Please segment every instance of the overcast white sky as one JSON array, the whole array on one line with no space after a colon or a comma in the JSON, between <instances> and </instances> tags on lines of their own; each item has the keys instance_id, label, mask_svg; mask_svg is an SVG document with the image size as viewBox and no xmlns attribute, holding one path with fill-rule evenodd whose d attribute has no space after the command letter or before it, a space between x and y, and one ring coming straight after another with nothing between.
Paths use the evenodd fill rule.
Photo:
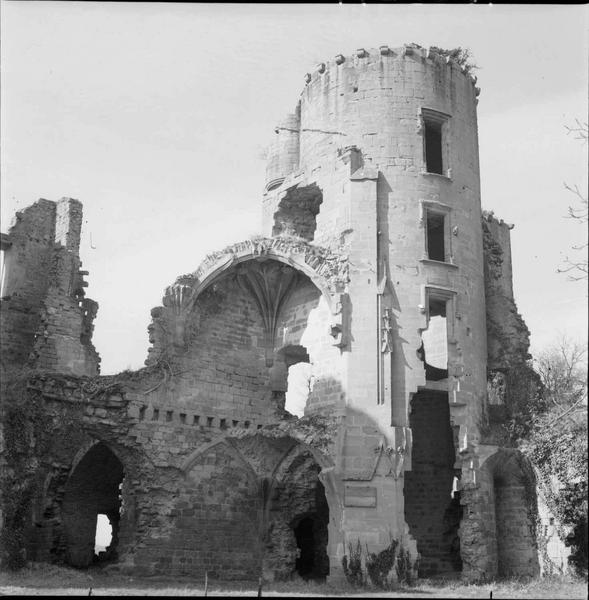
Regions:
<instances>
[{"instance_id":1,"label":"overcast white sky","mask_svg":"<svg viewBox=\"0 0 589 600\"><path fill-rule=\"evenodd\" d=\"M160 303L164 290L178 275L195 270L206 253L259 232L265 165L260 153L272 138L275 123L294 108L304 84L302 76L318 62L365 47L407 43L470 48L480 69L477 73L482 90L478 109L483 207L516 226L512 233L515 298L532 334L532 350L539 350L561 333L585 340L587 325L586 284L569 282L555 271L571 244L584 240L583 227L563 217L573 196L564 190L563 181L587 189L587 147L566 134L564 126L587 116L588 6L529 5L275 5L12 2L3 0L1 30L1 153L2 231L6 231L15 212L42 197L55 200L66 195L83 201L85 213L81 257L89 274L88 296L100 302L94 340L101 357L103 374L142 366L147 354L149 310Z\"/></svg>"}]
</instances>

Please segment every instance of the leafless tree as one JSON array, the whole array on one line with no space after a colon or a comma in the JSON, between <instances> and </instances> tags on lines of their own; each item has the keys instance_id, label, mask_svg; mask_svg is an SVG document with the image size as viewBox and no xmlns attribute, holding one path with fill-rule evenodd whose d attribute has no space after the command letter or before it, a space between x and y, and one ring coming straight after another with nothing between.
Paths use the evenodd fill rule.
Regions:
<instances>
[{"instance_id":1,"label":"leafless tree","mask_svg":"<svg viewBox=\"0 0 589 600\"><path fill-rule=\"evenodd\" d=\"M545 398L551 405L545 425L550 426L566 416L573 414L576 409L581 409L587 402L587 365L586 361L587 351L586 345L571 340L563 335L557 342L538 355L535 361L535 369L540 376L545 388L544 392Z\"/></svg>"},{"instance_id":2,"label":"leafless tree","mask_svg":"<svg viewBox=\"0 0 589 600\"><path fill-rule=\"evenodd\" d=\"M584 243L572 246L573 250L583 252L581 258L573 258L565 257L564 265L556 271L560 273L568 273L568 279L575 281L587 279L588 275L588 268L587 251L588 243L586 240ZM577 185L571 186L564 182L564 187L576 197L576 203L573 205L569 205L567 217L573 219L583 226L585 235L587 235L588 211L588 199L579 189ZM566 125L567 134L574 135L574 139L580 140L584 145L588 143L588 123L576 119L576 124L570 127Z\"/></svg>"}]
</instances>

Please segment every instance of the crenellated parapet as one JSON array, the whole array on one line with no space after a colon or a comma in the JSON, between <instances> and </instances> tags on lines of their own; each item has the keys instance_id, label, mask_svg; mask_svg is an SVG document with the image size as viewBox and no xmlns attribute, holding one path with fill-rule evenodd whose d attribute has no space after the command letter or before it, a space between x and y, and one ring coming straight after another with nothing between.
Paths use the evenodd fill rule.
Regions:
<instances>
[{"instance_id":1,"label":"crenellated parapet","mask_svg":"<svg viewBox=\"0 0 589 600\"><path fill-rule=\"evenodd\" d=\"M329 74L330 70L336 70L344 65L360 68L380 60L416 60L428 65L435 65L463 75L469 79L478 97L480 89L475 87L478 78L470 73L471 69L447 52L435 47L425 48L416 44L406 44L400 47L390 47L386 45L370 49L360 48L350 55L337 54L332 59L318 63L313 71L305 74L304 78L305 84L310 84L323 75Z\"/></svg>"}]
</instances>

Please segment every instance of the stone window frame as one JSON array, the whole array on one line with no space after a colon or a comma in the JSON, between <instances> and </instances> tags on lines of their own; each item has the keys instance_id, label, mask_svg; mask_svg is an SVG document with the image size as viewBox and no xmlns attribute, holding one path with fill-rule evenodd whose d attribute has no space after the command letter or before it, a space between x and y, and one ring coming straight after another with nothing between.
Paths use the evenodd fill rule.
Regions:
<instances>
[{"instance_id":1,"label":"stone window frame","mask_svg":"<svg viewBox=\"0 0 589 600\"><path fill-rule=\"evenodd\" d=\"M419 216L420 220L420 226L424 229L423 242L423 253L421 261L436 264L441 264L450 265L455 267L452 246L452 233L454 226L452 220L452 214L453 210L451 206L437 201L421 200L419 208L420 212ZM441 261L429 258L428 247L427 224L427 216L429 212L444 216L444 261Z\"/></svg>"},{"instance_id":2,"label":"stone window frame","mask_svg":"<svg viewBox=\"0 0 589 600\"><path fill-rule=\"evenodd\" d=\"M452 171L450 159L450 144L451 140L450 127L450 120L452 116L444 112L426 107L421 107L419 115L420 130L423 140L423 163L422 174L430 176L442 178L446 180L451 180L452 176ZM427 170L426 149L426 122L440 125L441 129L442 173L431 172Z\"/></svg>"},{"instance_id":3,"label":"stone window frame","mask_svg":"<svg viewBox=\"0 0 589 600\"><path fill-rule=\"evenodd\" d=\"M455 324L457 312L457 291L453 289L435 285L427 284L422 284L421 289L420 310L426 317L427 326L429 326L429 299L432 298L438 300L446 301L446 312L447 340L448 346L457 344L455 332ZM448 351L448 363L450 363L450 348Z\"/></svg>"}]
</instances>

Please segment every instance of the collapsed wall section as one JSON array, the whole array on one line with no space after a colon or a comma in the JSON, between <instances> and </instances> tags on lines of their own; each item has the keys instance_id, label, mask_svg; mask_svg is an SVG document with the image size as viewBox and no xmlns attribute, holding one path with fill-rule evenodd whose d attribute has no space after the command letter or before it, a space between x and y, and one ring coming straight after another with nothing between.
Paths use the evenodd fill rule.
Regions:
<instances>
[{"instance_id":1,"label":"collapsed wall section","mask_svg":"<svg viewBox=\"0 0 589 600\"><path fill-rule=\"evenodd\" d=\"M425 577L461 571L460 544L458 532L461 516L460 498L453 480L458 475L454 467L456 453L453 432L451 427L447 393L424 390L414 395L411 402L410 424L413 434L412 469L405 474L405 517L420 553L419 574Z\"/></svg>"},{"instance_id":2,"label":"collapsed wall section","mask_svg":"<svg viewBox=\"0 0 589 600\"><path fill-rule=\"evenodd\" d=\"M94 320L98 307L97 303L85 297L84 287L88 285L83 278L87 273L81 270L82 263L79 258L79 248L82 219L82 204L76 200L64 198L56 203L42 199L17 214L15 222L3 239L4 263L3 268L1 326L2 340L2 364L6 367L30 367L86 375L98 374L100 359L91 341Z\"/></svg>"},{"instance_id":3,"label":"collapsed wall section","mask_svg":"<svg viewBox=\"0 0 589 600\"><path fill-rule=\"evenodd\" d=\"M517 309L513 296L510 231L514 227L494 217L491 212L484 212L482 221L484 252L484 272L487 336L488 370L506 369L529 358L529 331Z\"/></svg>"}]
</instances>

